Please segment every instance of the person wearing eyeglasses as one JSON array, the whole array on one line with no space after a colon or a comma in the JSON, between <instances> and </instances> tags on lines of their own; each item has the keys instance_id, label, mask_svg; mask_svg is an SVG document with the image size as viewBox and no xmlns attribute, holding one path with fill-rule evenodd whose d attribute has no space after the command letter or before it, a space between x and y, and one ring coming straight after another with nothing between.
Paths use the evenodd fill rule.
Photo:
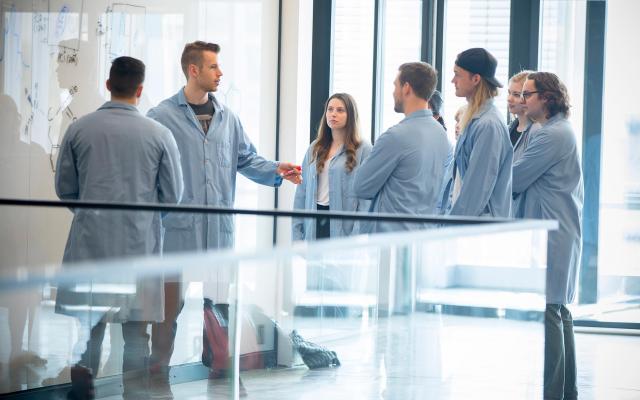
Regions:
<instances>
[{"instance_id":1,"label":"person wearing eyeglasses","mask_svg":"<svg viewBox=\"0 0 640 400\"><path fill-rule=\"evenodd\" d=\"M371 145L363 141L360 135L358 113L355 101L351 95L344 93L337 93L330 96L325 105L325 111L319 125L317 138L310 144L302 165L302 182L296 189L294 204L295 209L354 212L360 210L368 210L370 201L356 199L354 194L352 184L356 169L371 151ZM354 224L354 220L343 220L322 218L317 221L312 218L294 218L292 225L292 240L307 240L346 236L358 233L359 224ZM358 226L354 231L354 225Z\"/></svg>"},{"instance_id":2,"label":"person wearing eyeglasses","mask_svg":"<svg viewBox=\"0 0 640 400\"><path fill-rule=\"evenodd\" d=\"M509 135L514 151L513 162L520 158L526 147L531 136L540 126L525 115L526 105L521 102L521 98L522 88L527 76L534 71L523 70L510 78L509 83L507 100L508 112L515 116L509 127ZM512 216L518 218L522 218L522 195L515 195L512 200Z\"/></svg>"},{"instance_id":3,"label":"person wearing eyeglasses","mask_svg":"<svg viewBox=\"0 0 640 400\"><path fill-rule=\"evenodd\" d=\"M541 125L540 129L532 135L522 155L513 165L513 193L523 195L523 218L547 219L558 220L559 230L549 232L547 254L545 329L544 394L544 399L577 399L576 377L577 373L572 315L565 305L572 303L575 297L578 272L581 254L581 225L583 201L583 184L581 166L574 130L568 120L570 106L567 88L554 73L536 72L528 75L522 90L521 101L526 107L526 116Z\"/></svg>"},{"instance_id":4,"label":"person wearing eyeglasses","mask_svg":"<svg viewBox=\"0 0 640 400\"><path fill-rule=\"evenodd\" d=\"M456 144L452 183L443 195L448 201L451 191L453 204L450 211L452 215L501 217L509 217L511 205L511 172L513 152L506 125L493 100L498 94L498 89L503 85L494 77L498 61L484 48L471 48L458 54L454 68L454 76L451 82L455 85L455 95L467 98L467 106L461 118L460 124L462 132Z\"/></svg>"}]
</instances>

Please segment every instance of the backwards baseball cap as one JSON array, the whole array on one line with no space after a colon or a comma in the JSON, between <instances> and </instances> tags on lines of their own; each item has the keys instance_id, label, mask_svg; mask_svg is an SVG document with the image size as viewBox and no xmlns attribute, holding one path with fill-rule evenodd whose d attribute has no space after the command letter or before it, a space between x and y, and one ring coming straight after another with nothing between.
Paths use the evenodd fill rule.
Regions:
<instances>
[{"instance_id":1,"label":"backwards baseball cap","mask_svg":"<svg viewBox=\"0 0 640 400\"><path fill-rule=\"evenodd\" d=\"M493 55L483 48L471 48L458 54L455 64L460 67L474 74L478 74L493 86L502 88L503 86L495 77L495 73L497 66L497 61Z\"/></svg>"}]
</instances>

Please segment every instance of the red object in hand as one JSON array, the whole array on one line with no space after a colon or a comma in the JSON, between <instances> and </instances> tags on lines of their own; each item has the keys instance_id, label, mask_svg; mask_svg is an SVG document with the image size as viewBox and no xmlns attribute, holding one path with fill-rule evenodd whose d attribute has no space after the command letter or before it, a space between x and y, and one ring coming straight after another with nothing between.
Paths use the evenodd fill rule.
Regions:
<instances>
[{"instance_id":1,"label":"red object in hand","mask_svg":"<svg viewBox=\"0 0 640 400\"><path fill-rule=\"evenodd\" d=\"M295 169L299 171L301 171L302 167L301 169L301 166L297 165L296 167L295 165Z\"/></svg>"}]
</instances>

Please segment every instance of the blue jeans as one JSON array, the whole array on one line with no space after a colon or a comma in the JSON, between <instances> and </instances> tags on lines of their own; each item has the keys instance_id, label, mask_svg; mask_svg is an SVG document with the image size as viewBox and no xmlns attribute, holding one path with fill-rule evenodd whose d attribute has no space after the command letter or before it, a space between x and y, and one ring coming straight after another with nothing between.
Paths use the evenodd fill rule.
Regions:
<instances>
[{"instance_id":1,"label":"blue jeans","mask_svg":"<svg viewBox=\"0 0 640 400\"><path fill-rule=\"evenodd\" d=\"M545 314L544 380L544 400L570 400L577 399L578 395L576 379L577 374L574 333L572 315L565 305L559 304L547 304Z\"/></svg>"}]
</instances>

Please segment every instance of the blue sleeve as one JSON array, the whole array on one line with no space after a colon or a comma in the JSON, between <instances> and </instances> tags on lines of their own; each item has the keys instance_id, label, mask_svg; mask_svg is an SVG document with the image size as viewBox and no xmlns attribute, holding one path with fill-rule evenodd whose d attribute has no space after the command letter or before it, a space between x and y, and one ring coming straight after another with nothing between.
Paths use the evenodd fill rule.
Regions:
<instances>
[{"instance_id":1,"label":"blue sleeve","mask_svg":"<svg viewBox=\"0 0 640 400\"><path fill-rule=\"evenodd\" d=\"M396 167L400 160L400 152L395 140L393 132L388 131L378 138L370 154L358 168L354 180L354 192L357 198L370 200L374 198L384 185Z\"/></svg>"},{"instance_id":2,"label":"blue sleeve","mask_svg":"<svg viewBox=\"0 0 640 400\"><path fill-rule=\"evenodd\" d=\"M75 135L75 124L71 124L67 130L60 147L56 165L55 182L55 188L57 196L62 200L77 200L79 197L79 178L72 146L72 139Z\"/></svg>"},{"instance_id":3,"label":"blue sleeve","mask_svg":"<svg viewBox=\"0 0 640 400\"><path fill-rule=\"evenodd\" d=\"M513 165L512 191L516 194L524 192L558 160L560 155L566 151L566 143L562 140L560 140L562 135L551 132L546 132L541 129L534 134L530 139L526 149L518 160Z\"/></svg>"},{"instance_id":4,"label":"blue sleeve","mask_svg":"<svg viewBox=\"0 0 640 400\"><path fill-rule=\"evenodd\" d=\"M176 204L180 202L184 190L182 170L179 151L174 138L168 129L163 127L164 134L163 138L164 149L159 167L158 178L159 202L164 203Z\"/></svg>"},{"instance_id":5,"label":"blue sleeve","mask_svg":"<svg viewBox=\"0 0 640 400\"><path fill-rule=\"evenodd\" d=\"M493 192L500 170L500 164L502 153L502 137L505 127L499 126L494 120L477 120L477 124L473 127L475 132L475 140L468 165L465 174L462 178L462 184L459 195L452 207L451 214L456 215L478 216L482 214Z\"/></svg>"},{"instance_id":6,"label":"blue sleeve","mask_svg":"<svg viewBox=\"0 0 640 400\"><path fill-rule=\"evenodd\" d=\"M311 151L311 146L305 155L302 165L302 181L296 188L293 206L295 210L304 210L306 207L306 185L308 180L309 168L309 155ZM304 231L304 226L305 218L292 218L292 240L303 240L305 236Z\"/></svg>"},{"instance_id":7,"label":"blue sleeve","mask_svg":"<svg viewBox=\"0 0 640 400\"><path fill-rule=\"evenodd\" d=\"M238 152L237 159L238 171L247 178L257 183L269 186L280 186L283 179L277 173L277 162L270 161L257 154L255 147L251 142L243 128L239 120L234 121L234 127L238 142Z\"/></svg>"},{"instance_id":8,"label":"blue sleeve","mask_svg":"<svg viewBox=\"0 0 640 400\"><path fill-rule=\"evenodd\" d=\"M361 158L358 162L358 168L361 166L364 161L368 158L371 153L372 149L371 145L368 143L362 143L363 148ZM369 212L371 204L371 200L363 199L358 197L357 212ZM356 173L357 171L358 169L356 169Z\"/></svg>"}]
</instances>

